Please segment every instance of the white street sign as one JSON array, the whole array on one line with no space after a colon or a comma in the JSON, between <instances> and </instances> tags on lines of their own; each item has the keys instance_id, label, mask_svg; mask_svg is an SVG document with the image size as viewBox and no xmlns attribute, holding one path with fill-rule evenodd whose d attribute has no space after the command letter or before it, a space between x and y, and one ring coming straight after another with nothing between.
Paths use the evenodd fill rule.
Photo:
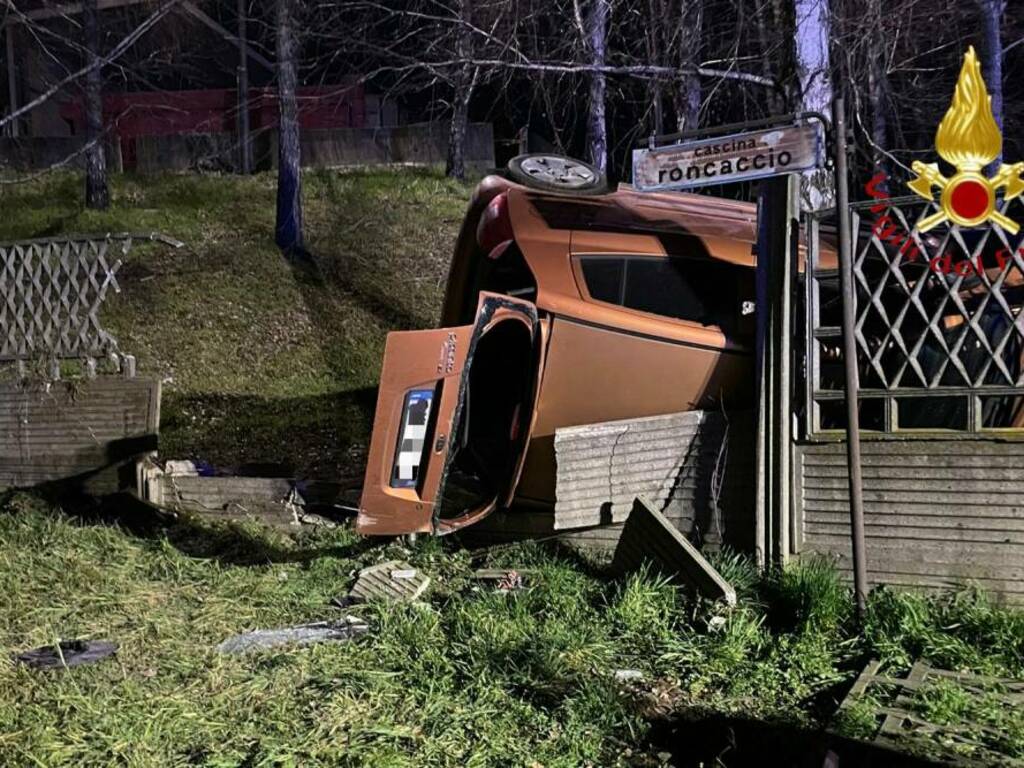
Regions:
<instances>
[{"instance_id":1,"label":"white street sign","mask_svg":"<svg viewBox=\"0 0 1024 768\"><path fill-rule=\"evenodd\" d=\"M676 190L757 179L789 173L797 173L821 166L824 158L824 132L821 122L811 121L791 125L649 149L633 150L633 187L640 191Z\"/></svg>"}]
</instances>

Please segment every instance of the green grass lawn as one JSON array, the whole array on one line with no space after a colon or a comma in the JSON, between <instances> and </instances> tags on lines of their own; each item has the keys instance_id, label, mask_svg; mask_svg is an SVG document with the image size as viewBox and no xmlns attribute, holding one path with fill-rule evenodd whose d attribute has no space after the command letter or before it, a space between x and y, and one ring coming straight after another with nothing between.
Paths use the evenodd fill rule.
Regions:
<instances>
[{"instance_id":1,"label":"green grass lawn","mask_svg":"<svg viewBox=\"0 0 1024 768\"><path fill-rule=\"evenodd\" d=\"M849 594L829 567L813 563L761 580L741 557L718 557L718 566L740 588L740 605L732 611L701 602L648 575L610 580L597 565L532 544L497 550L476 564L538 569L525 590L506 594L474 585L469 554L437 539L422 539L411 549L361 540L345 528L291 537L265 530L184 520L133 532L104 517L71 516L26 495L7 495L0 508L0 765L261 766L300 765L431 766L570 766L658 765L661 746L646 742L652 720L677 712L757 717L815 729L827 720L863 657L876 656L898 671L919 656L934 665L998 675L1024 676L1024 615L993 607L974 593L939 599L883 591L873 595L869 619L862 633L852 628ZM371 623L370 633L356 641L225 656L213 648L234 633L338 616L328 601L347 592L357 568L393 556L404 557L434 577L435 587L419 605L366 604L348 609ZM36 671L11 663L7 654L67 638L113 639L122 646L114 659L65 671ZM1003 712L1003 753L1018 756L1024 749L1024 722ZM641 669L644 682L616 683L615 669ZM961 711L934 697L929 705L940 715Z\"/></svg>"},{"instance_id":2,"label":"green grass lawn","mask_svg":"<svg viewBox=\"0 0 1024 768\"><path fill-rule=\"evenodd\" d=\"M271 173L247 177L166 174L146 177L112 176L112 206L102 213L84 209L81 177L71 173L53 173L26 184L0 185L0 240L53 236L66 233L161 232L186 243L181 249L136 243L117 275L123 292L109 298L100 317L126 353L137 355L140 373L165 380L160 454L166 458L196 458L226 467L251 462L287 464L301 475L331 477L360 471L385 337L388 330L433 326L437 322L450 255L472 187L447 180L433 170L400 170L308 172L303 179L307 241L319 269L296 268L285 261L273 243L275 178Z\"/></svg>"}]
</instances>

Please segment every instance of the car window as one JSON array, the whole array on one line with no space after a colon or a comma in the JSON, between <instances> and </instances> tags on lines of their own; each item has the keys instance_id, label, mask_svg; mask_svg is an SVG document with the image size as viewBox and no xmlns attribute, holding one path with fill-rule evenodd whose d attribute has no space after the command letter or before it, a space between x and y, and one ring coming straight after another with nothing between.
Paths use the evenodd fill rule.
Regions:
<instances>
[{"instance_id":1,"label":"car window","mask_svg":"<svg viewBox=\"0 0 1024 768\"><path fill-rule=\"evenodd\" d=\"M581 266L589 294L595 300L618 304L622 304L622 299L624 259L618 258L586 258L581 260Z\"/></svg>"},{"instance_id":2,"label":"car window","mask_svg":"<svg viewBox=\"0 0 1024 768\"><path fill-rule=\"evenodd\" d=\"M625 256L594 256L580 258L580 267L587 290L592 299L670 318L718 326L729 335L735 332L742 302L754 298L744 294L750 283L749 269L706 258Z\"/></svg>"},{"instance_id":3,"label":"car window","mask_svg":"<svg viewBox=\"0 0 1024 768\"><path fill-rule=\"evenodd\" d=\"M694 270L684 268L691 265L680 259L629 259L626 263L625 291L623 305L629 308L678 319L704 322L707 312L704 302L691 284Z\"/></svg>"}]
</instances>

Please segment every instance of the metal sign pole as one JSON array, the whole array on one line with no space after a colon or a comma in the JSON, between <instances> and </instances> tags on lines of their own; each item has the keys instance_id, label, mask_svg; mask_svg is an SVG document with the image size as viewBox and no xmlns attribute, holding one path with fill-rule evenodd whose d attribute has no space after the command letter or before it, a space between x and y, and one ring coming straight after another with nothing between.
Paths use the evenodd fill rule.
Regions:
<instances>
[{"instance_id":1,"label":"metal sign pole","mask_svg":"<svg viewBox=\"0 0 1024 768\"><path fill-rule=\"evenodd\" d=\"M848 189L847 182L847 148L843 98L837 98L833 104L833 121L835 141L835 170L842 307L843 352L845 372L845 394L847 409L847 423L846 434L851 524L851 537L856 605L858 618L862 618L866 607L867 581L858 405L859 384L855 330L855 292Z\"/></svg>"}]
</instances>

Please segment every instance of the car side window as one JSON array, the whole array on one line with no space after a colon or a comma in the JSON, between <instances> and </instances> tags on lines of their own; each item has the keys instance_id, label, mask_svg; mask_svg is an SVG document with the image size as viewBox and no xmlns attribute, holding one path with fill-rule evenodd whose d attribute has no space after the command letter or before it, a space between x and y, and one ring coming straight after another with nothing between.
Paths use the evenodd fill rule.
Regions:
<instances>
[{"instance_id":1,"label":"car side window","mask_svg":"<svg viewBox=\"0 0 1024 768\"><path fill-rule=\"evenodd\" d=\"M619 258L603 258L585 258L581 260L581 267L587 287L588 292L593 299L619 305L623 304L623 276L625 259Z\"/></svg>"},{"instance_id":2,"label":"car side window","mask_svg":"<svg viewBox=\"0 0 1024 768\"><path fill-rule=\"evenodd\" d=\"M686 269L682 259L629 259L626 264L625 295L622 305L629 308L677 319L705 322L707 315L705 304L692 285Z\"/></svg>"},{"instance_id":3,"label":"car side window","mask_svg":"<svg viewBox=\"0 0 1024 768\"><path fill-rule=\"evenodd\" d=\"M740 296L748 281L743 279L745 268L706 258L627 256L585 256L580 259L581 272L591 299L669 318L717 326L730 335L735 332L742 300L749 297Z\"/></svg>"}]
</instances>

